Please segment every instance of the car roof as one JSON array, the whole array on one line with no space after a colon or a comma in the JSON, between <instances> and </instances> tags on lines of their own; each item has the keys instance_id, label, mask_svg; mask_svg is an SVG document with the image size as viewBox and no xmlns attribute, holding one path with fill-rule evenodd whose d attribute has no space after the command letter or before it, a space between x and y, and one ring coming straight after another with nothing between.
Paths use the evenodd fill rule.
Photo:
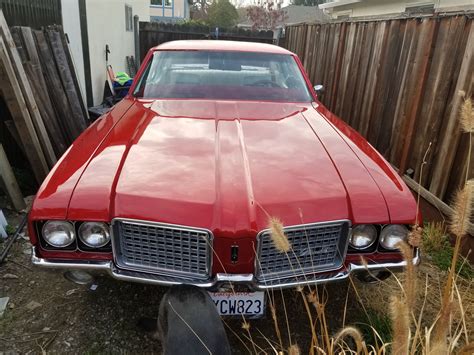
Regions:
<instances>
[{"instance_id":1,"label":"car roof","mask_svg":"<svg viewBox=\"0 0 474 355\"><path fill-rule=\"evenodd\" d=\"M176 41L166 42L151 49L154 50L180 50L225 51L235 51L256 52L265 53L284 54L291 55L293 53L281 47L265 43L249 42L218 40L180 40Z\"/></svg>"}]
</instances>

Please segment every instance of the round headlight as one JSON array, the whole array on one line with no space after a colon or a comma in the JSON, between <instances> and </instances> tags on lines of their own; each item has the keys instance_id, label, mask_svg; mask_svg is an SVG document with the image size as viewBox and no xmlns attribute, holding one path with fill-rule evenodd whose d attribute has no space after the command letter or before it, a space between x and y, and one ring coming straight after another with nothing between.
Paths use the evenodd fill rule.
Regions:
<instances>
[{"instance_id":1,"label":"round headlight","mask_svg":"<svg viewBox=\"0 0 474 355\"><path fill-rule=\"evenodd\" d=\"M73 243L75 239L75 234L74 227L71 222L63 221L48 221L43 225L42 232L43 237L46 242L51 246L60 248L69 246Z\"/></svg>"},{"instance_id":2,"label":"round headlight","mask_svg":"<svg viewBox=\"0 0 474 355\"><path fill-rule=\"evenodd\" d=\"M86 222L81 224L78 231L79 237L82 242L87 246L93 248L99 248L105 246L110 240L109 226L105 223L99 222Z\"/></svg>"},{"instance_id":3,"label":"round headlight","mask_svg":"<svg viewBox=\"0 0 474 355\"><path fill-rule=\"evenodd\" d=\"M407 227L403 225L388 225L383 228L381 233L380 240L380 245L384 248L388 250L394 250L399 249L395 246L401 241L406 241L408 233L409 232Z\"/></svg>"},{"instance_id":4,"label":"round headlight","mask_svg":"<svg viewBox=\"0 0 474 355\"><path fill-rule=\"evenodd\" d=\"M352 248L360 250L368 248L374 243L377 237L377 232L376 228L372 225L357 225L352 229L352 233L349 241Z\"/></svg>"}]
</instances>

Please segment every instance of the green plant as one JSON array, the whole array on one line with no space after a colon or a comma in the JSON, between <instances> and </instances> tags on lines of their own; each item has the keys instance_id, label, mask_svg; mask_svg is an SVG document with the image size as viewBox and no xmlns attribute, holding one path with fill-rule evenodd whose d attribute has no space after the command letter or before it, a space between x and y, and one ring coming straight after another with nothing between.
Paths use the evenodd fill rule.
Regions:
<instances>
[{"instance_id":1,"label":"green plant","mask_svg":"<svg viewBox=\"0 0 474 355\"><path fill-rule=\"evenodd\" d=\"M7 234L12 235L15 233L16 229L15 227L11 225L7 225L5 229L5 232L6 230Z\"/></svg>"},{"instance_id":2,"label":"green plant","mask_svg":"<svg viewBox=\"0 0 474 355\"><path fill-rule=\"evenodd\" d=\"M442 270L449 270L453 256L454 249L449 244L445 248L431 254L432 260L434 264ZM463 260L458 260L456 264L456 273L460 276L466 279L470 279L474 278L474 268L467 262L461 261Z\"/></svg>"},{"instance_id":3,"label":"green plant","mask_svg":"<svg viewBox=\"0 0 474 355\"><path fill-rule=\"evenodd\" d=\"M425 224L423 231L422 248L424 252L429 253L437 252L443 250L449 243L447 233L447 229L443 222L430 222Z\"/></svg>"},{"instance_id":4,"label":"green plant","mask_svg":"<svg viewBox=\"0 0 474 355\"><path fill-rule=\"evenodd\" d=\"M386 314L377 312L377 311L371 308L366 308L366 312L360 312L358 318L360 318L360 321L356 321L355 324L360 330L367 344L386 343L391 342L392 338L392 327L390 317Z\"/></svg>"},{"instance_id":5,"label":"green plant","mask_svg":"<svg viewBox=\"0 0 474 355\"><path fill-rule=\"evenodd\" d=\"M423 238L422 249L429 256L433 263L435 265L442 270L448 271L451 266L454 250L450 243L446 225L442 222L430 222L425 225L423 232ZM474 277L474 269L468 262L464 262L464 260L457 260L456 265L456 273L465 278L470 279Z\"/></svg>"}]
</instances>

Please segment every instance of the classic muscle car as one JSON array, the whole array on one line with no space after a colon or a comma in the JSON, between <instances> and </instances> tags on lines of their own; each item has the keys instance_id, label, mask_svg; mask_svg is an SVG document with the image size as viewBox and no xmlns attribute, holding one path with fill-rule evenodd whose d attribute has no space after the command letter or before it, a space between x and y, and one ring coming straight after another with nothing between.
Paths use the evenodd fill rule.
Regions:
<instances>
[{"instance_id":1,"label":"classic muscle car","mask_svg":"<svg viewBox=\"0 0 474 355\"><path fill-rule=\"evenodd\" d=\"M406 240L409 229L417 219L418 210L411 192L393 169L365 139L322 105L297 56L283 48L267 44L208 40L167 42L149 51L127 96L111 110L92 124L70 147L41 186L29 216L29 232L33 248L33 263L39 266L77 270L86 275L97 271L107 273L116 279L162 285L191 284L217 291L230 282L251 291L341 280L353 273L368 281L387 276L387 272L407 265L396 246L399 241ZM273 245L269 221L272 217L280 220L292 249L284 254ZM247 301L254 297L251 292L238 296ZM227 296L220 294L214 300L224 302ZM418 253L415 249L412 262L418 262Z\"/></svg>"}]
</instances>

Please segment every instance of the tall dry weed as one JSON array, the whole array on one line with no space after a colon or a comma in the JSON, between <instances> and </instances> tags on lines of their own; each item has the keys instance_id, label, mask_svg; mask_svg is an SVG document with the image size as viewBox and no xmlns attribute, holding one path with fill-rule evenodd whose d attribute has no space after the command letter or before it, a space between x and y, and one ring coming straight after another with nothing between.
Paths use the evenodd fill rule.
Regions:
<instances>
[{"instance_id":1,"label":"tall dry weed","mask_svg":"<svg viewBox=\"0 0 474 355\"><path fill-rule=\"evenodd\" d=\"M453 293L453 285L455 281L455 272L460 252L461 240L468 232L472 216L474 199L474 180L468 180L469 175L472 145L472 135L474 131L474 113L472 101L469 97L464 100L460 110L460 124L464 132L468 133L470 141L466 167L466 180L462 189L457 192L453 204L453 211L450 217L450 230L456 238L451 265L443 295L439 319L436 325L434 334L436 339L442 339L447 335L449 319L451 312L451 305Z\"/></svg>"},{"instance_id":2,"label":"tall dry weed","mask_svg":"<svg viewBox=\"0 0 474 355\"><path fill-rule=\"evenodd\" d=\"M474 194L474 179L472 179L467 181L462 189L458 191L455 197L453 204L453 212L451 216L450 227L450 231L457 237L462 238L467 234L473 210Z\"/></svg>"},{"instance_id":3,"label":"tall dry weed","mask_svg":"<svg viewBox=\"0 0 474 355\"><path fill-rule=\"evenodd\" d=\"M474 109L471 98L465 98L463 104L461 105L460 112L460 122L462 130L467 133L474 133Z\"/></svg>"},{"instance_id":4,"label":"tall dry weed","mask_svg":"<svg viewBox=\"0 0 474 355\"><path fill-rule=\"evenodd\" d=\"M284 231L282 222L276 217L271 217L269 222L270 234L272 242L275 248L281 253L287 253L291 250L291 246L286 235Z\"/></svg>"},{"instance_id":5,"label":"tall dry weed","mask_svg":"<svg viewBox=\"0 0 474 355\"><path fill-rule=\"evenodd\" d=\"M468 180L462 189L456 195L453 205L453 210L450 223L450 229L456 238L451 265L446 283L444 289L439 318L434 329L434 338L438 343L441 339L445 339L448 333L452 306L453 290L453 286L456 276L456 267L459 257L461 242L462 238L467 234L471 218L474 199L474 180Z\"/></svg>"},{"instance_id":6,"label":"tall dry weed","mask_svg":"<svg viewBox=\"0 0 474 355\"><path fill-rule=\"evenodd\" d=\"M455 267L458 260L461 240L468 232L473 211L474 195L474 180L468 180L467 172L465 186L457 193L453 206L454 213L450 217L449 228L456 238L451 265L443 290L437 318L428 327L423 321L427 298L432 297L428 291L428 277L426 282L424 299L419 300L417 296L417 271L413 263L413 247L420 247L423 237L423 228L419 225L418 216L408 236L408 243L398 244L406 264L403 281L396 279L400 292L392 295L389 304L389 312L392 328L392 342L367 345L358 329L352 326L345 327L334 336L328 326L326 311L326 298L320 295L318 288L298 287L297 292L301 294L311 328L311 342L310 355L315 353L331 355L348 353L367 354L409 354L438 355L452 353L459 345L461 337L464 333L464 346L459 350L459 354L470 354L474 352L474 344L470 343L466 330L465 311L462 304L463 296L456 290L456 276ZM301 351L298 345L293 343L290 336L286 347L284 346L278 320L278 311L284 311L288 334L291 335L286 306L277 308L274 299L270 304L271 313L280 348L278 354L300 355ZM282 222L277 218L269 217L269 226L272 243L277 250L286 254L293 252L291 244L286 236ZM469 98L464 100L460 113L460 125L464 131L469 134L471 143L474 130L474 114L472 102ZM431 241L436 247L443 248L445 243L444 233ZM427 156L431 146L431 142L424 155L420 173L420 183L423 173L423 168L427 163ZM367 313L354 283L350 279L356 295L363 308ZM350 337L357 348L353 350L344 339ZM468 171L472 144L470 143L466 171ZM453 315L460 318L454 328ZM418 190L417 208L420 204L420 190ZM377 329L373 329L374 334L378 335ZM421 308L418 301L422 301Z\"/></svg>"},{"instance_id":7,"label":"tall dry weed","mask_svg":"<svg viewBox=\"0 0 474 355\"><path fill-rule=\"evenodd\" d=\"M410 335L410 319L408 306L406 302L402 300L400 296L393 296L391 302L390 307L390 311L392 322L393 335L393 339L392 346L394 354L408 354Z\"/></svg>"}]
</instances>

